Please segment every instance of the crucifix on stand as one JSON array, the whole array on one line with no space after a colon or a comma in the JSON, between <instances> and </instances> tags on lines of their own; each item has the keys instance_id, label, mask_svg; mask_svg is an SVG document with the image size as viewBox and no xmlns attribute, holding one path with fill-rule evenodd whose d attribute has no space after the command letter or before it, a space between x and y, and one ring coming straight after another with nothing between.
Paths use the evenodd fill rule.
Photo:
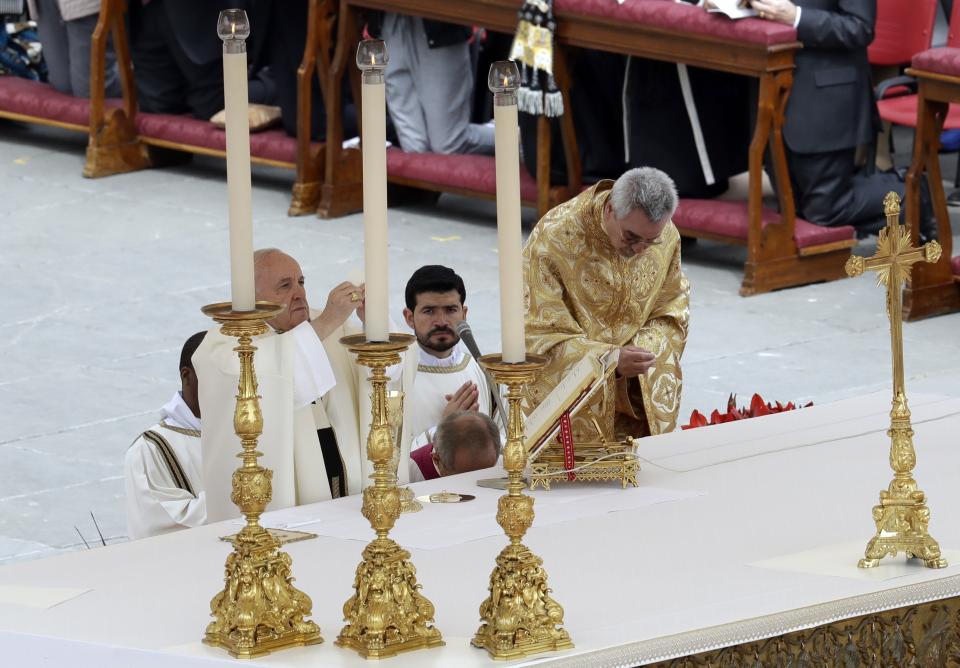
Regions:
<instances>
[{"instance_id":1,"label":"crucifix on stand","mask_svg":"<svg viewBox=\"0 0 960 668\"><path fill-rule=\"evenodd\" d=\"M941 246L933 240L918 248L912 246L909 229L899 223L900 199L896 193L891 192L883 199L887 225L880 232L876 254L869 258L854 256L847 261L846 270L850 276L858 276L867 270L876 271L878 284L886 287L887 309L890 322L893 369L893 396L890 428L887 433L891 439L889 462L895 474L887 489L880 492L880 503L872 509L877 530L858 565L862 568L876 567L884 556L905 552L908 558L919 557L929 568L944 568L948 563L942 558L939 544L927 533L930 514L923 491L919 490L913 475L916 459L910 415L905 392L903 357L902 318L902 284L909 281L912 264L923 261L934 264L941 256Z\"/></svg>"}]
</instances>

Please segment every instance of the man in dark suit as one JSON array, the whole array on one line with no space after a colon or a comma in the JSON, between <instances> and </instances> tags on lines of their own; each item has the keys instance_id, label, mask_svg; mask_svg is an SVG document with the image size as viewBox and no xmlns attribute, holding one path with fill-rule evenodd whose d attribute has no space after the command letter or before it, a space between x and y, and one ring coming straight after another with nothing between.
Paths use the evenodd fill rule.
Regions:
<instances>
[{"instance_id":1,"label":"man in dark suit","mask_svg":"<svg viewBox=\"0 0 960 668\"><path fill-rule=\"evenodd\" d=\"M268 72L259 66L259 57L268 32L270 2L262 0L205 0L201 3L190 0L132 0L129 4L130 41L140 108L145 112L162 113L190 113L197 118L206 120L224 108L223 90L222 43L216 32L218 15L222 9L239 8L246 10L251 26L251 34L247 46L250 70L249 99L251 103L271 104L275 98L274 86Z\"/></svg>"},{"instance_id":2,"label":"man in dark suit","mask_svg":"<svg viewBox=\"0 0 960 668\"><path fill-rule=\"evenodd\" d=\"M883 197L892 190L903 196L905 186L898 174L861 171L856 164L857 147L875 143L879 125L867 56L867 47L873 39L876 16L876 0L796 0L751 0L760 18L795 26L803 48L797 52L793 84L787 107L783 134L787 149L788 163L799 215L811 222L826 226L854 225L862 232L876 231L883 220Z\"/></svg>"}]
</instances>

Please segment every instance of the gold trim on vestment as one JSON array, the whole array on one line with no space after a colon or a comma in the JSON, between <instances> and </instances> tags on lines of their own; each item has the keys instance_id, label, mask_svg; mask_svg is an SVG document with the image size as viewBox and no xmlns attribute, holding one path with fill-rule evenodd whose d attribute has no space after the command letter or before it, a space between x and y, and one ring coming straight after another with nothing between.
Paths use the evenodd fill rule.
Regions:
<instances>
[{"instance_id":1,"label":"gold trim on vestment","mask_svg":"<svg viewBox=\"0 0 960 668\"><path fill-rule=\"evenodd\" d=\"M158 425L166 429L185 435L198 438L201 436L200 430L196 430L177 427L166 423L162 422Z\"/></svg>"},{"instance_id":2,"label":"gold trim on vestment","mask_svg":"<svg viewBox=\"0 0 960 668\"><path fill-rule=\"evenodd\" d=\"M464 356L459 364L452 366L436 366L420 364L418 366L418 372L427 373L447 374L460 372L466 369L472 357L464 352Z\"/></svg>"}]
</instances>

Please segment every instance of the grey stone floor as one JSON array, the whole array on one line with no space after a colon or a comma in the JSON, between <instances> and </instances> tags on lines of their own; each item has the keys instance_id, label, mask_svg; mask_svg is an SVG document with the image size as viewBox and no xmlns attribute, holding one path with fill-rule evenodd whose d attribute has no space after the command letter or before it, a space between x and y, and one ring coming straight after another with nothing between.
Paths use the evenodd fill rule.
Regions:
<instances>
[{"instance_id":1,"label":"grey stone floor","mask_svg":"<svg viewBox=\"0 0 960 668\"><path fill-rule=\"evenodd\" d=\"M155 416L177 385L177 363L181 342L193 332L210 326L199 310L203 304L229 299L226 208L223 162L201 158L182 168L153 170L96 180L82 179L83 137L71 133L1 122L0 127L0 545L0 564L84 547L77 529L92 546L100 541L90 513L94 514L107 542L124 540L122 460L126 446ZM692 285L692 324L684 361L683 421L695 407L706 411L723 406L732 391L747 400L754 391L769 399L826 402L889 386L889 336L882 293L869 278L815 285L744 299L737 295L742 269L742 250L702 243L685 254L685 268ZM391 296L398 321L405 279L420 264L439 262L454 266L466 279L471 321L485 352L498 347L495 212L493 203L443 196L438 206L400 207L391 210ZM360 216L330 221L286 217L290 173L257 169L254 194L255 244L284 248L302 261L314 306L322 306L326 291L362 264ZM908 389L960 395L960 314L905 325ZM956 158L943 159L950 176ZM870 254L873 246L862 243L857 252ZM525 212L527 225L534 223L533 211Z\"/></svg>"}]
</instances>

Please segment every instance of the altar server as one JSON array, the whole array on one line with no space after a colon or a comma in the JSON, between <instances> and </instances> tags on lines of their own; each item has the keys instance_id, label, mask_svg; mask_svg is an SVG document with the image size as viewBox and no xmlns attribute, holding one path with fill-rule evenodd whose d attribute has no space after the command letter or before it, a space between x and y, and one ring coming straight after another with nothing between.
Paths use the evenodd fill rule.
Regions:
<instances>
[{"instance_id":1,"label":"altar server","mask_svg":"<svg viewBox=\"0 0 960 668\"><path fill-rule=\"evenodd\" d=\"M273 471L271 509L300 505L360 492L364 454L361 448L357 424L355 371L352 361L339 343L345 321L363 303L362 287L344 281L329 293L324 310L311 312L305 289L305 279L297 260L277 249L260 249L255 254L256 298L287 306L281 314L269 322L270 331L253 339L257 349L254 360L263 419L263 433L259 440L260 464ZM201 382L199 397L205 425L202 435L203 477L207 493L208 522L239 516L239 509L230 501L231 477L239 462L240 442L234 432L233 419L240 366L235 348L236 339L222 335L218 327L212 328L193 358Z\"/></svg>"},{"instance_id":2,"label":"altar server","mask_svg":"<svg viewBox=\"0 0 960 668\"><path fill-rule=\"evenodd\" d=\"M465 285L462 278L451 269L440 265L427 265L415 271L406 285L404 317L408 326L413 329L417 339L417 346L409 353L416 356L417 363L409 389L405 389L405 420L415 448L423 445L432 440L432 433L443 417L459 411L478 411L490 416L492 407L490 388L483 372L475 359L465 350L457 332L457 325L467 317Z\"/></svg>"},{"instance_id":3,"label":"altar server","mask_svg":"<svg viewBox=\"0 0 960 668\"><path fill-rule=\"evenodd\" d=\"M618 348L620 356L616 371L586 407L574 417L573 440L597 440L596 429L588 419L588 411L596 416L605 439L661 434L674 429L679 406L682 379L680 361L687 337L689 284L682 270L679 233L670 219L677 206L676 186L666 174L652 167L627 170L616 182L604 180L548 212L536 225L524 248L525 283L528 301L525 321L527 352L548 356L547 366L528 388L527 409L537 405L577 362L589 355L600 356Z\"/></svg>"},{"instance_id":4,"label":"altar server","mask_svg":"<svg viewBox=\"0 0 960 668\"><path fill-rule=\"evenodd\" d=\"M141 434L127 450L124 463L124 473L128 535L132 540L204 524L207 516L205 495L201 473L201 426L197 376L191 361L191 357L205 336L205 332L200 332L187 339L181 351L179 370L182 387L161 410L161 421Z\"/></svg>"}]
</instances>

